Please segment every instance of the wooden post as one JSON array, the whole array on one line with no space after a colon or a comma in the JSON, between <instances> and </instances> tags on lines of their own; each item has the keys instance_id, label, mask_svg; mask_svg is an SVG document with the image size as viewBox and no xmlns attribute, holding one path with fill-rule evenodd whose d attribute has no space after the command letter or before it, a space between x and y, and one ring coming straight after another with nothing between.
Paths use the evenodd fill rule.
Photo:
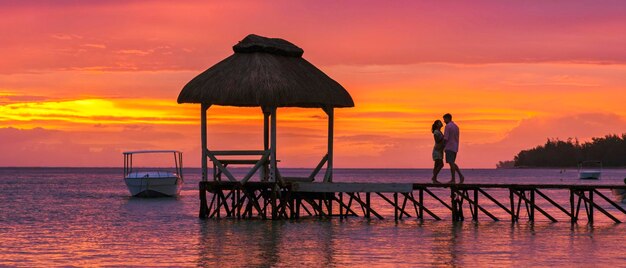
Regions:
<instances>
[{"instance_id":1,"label":"wooden post","mask_svg":"<svg viewBox=\"0 0 626 268\"><path fill-rule=\"evenodd\" d=\"M338 193L339 197L339 216L340 220L343 219L343 205L342 207L343 201L343 193L341 192Z\"/></svg>"},{"instance_id":2,"label":"wooden post","mask_svg":"<svg viewBox=\"0 0 626 268\"><path fill-rule=\"evenodd\" d=\"M207 206L206 192L205 183L203 182L199 182L199 191L200 205L199 218L207 218L209 213L208 204Z\"/></svg>"},{"instance_id":3,"label":"wooden post","mask_svg":"<svg viewBox=\"0 0 626 268\"><path fill-rule=\"evenodd\" d=\"M397 221L399 220L398 199L398 193L396 192L393 193L394 203L394 217L395 221Z\"/></svg>"},{"instance_id":4,"label":"wooden post","mask_svg":"<svg viewBox=\"0 0 626 268\"><path fill-rule=\"evenodd\" d=\"M420 188L419 193L419 197L418 195L419 201L419 205L420 203L419 210L419 216L418 214L419 219L423 219L424 206L424 202L423 189Z\"/></svg>"},{"instance_id":5,"label":"wooden post","mask_svg":"<svg viewBox=\"0 0 626 268\"><path fill-rule=\"evenodd\" d=\"M264 116L264 127L263 134L264 150L267 151L270 147L269 141L270 137L269 135L270 127L269 125L270 121L270 116L272 112L270 109L269 111L267 107L262 107L262 109ZM264 162L263 169L261 169L261 173L262 181L267 181L268 179L269 171L268 164Z\"/></svg>"},{"instance_id":6,"label":"wooden post","mask_svg":"<svg viewBox=\"0 0 626 268\"><path fill-rule=\"evenodd\" d=\"M474 203L473 218L474 221L478 221L478 202L478 192L475 188L473 191L474 195Z\"/></svg>"},{"instance_id":7,"label":"wooden post","mask_svg":"<svg viewBox=\"0 0 626 268\"><path fill-rule=\"evenodd\" d=\"M334 108L332 107L327 107L323 110L327 113L328 117L328 145L327 149L328 153L327 168L324 180L326 182L332 182L333 170L333 150L334 128Z\"/></svg>"},{"instance_id":8,"label":"wooden post","mask_svg":"<svg viewBox=\"0 0 626 268\"><path fill-rule=\"evenodd\" d=\"M591 224L593 224L594 220L594 205L593 196L593 192L591 189L589 192L589 200L590 206L589 204L588 218L588 222Z\"/></svg>"},{"instance_id":9,"label":"wooden post","mask_svg":"<svg viewBox=\"0 0 626 268\"><path fill-rule=\"evenodd\" d=\"M277 117L277 107L272 107L271 110L271 152L270 175L270 181L275 182L277 182L277 169L276 148L277 144L276 140L277 140L276 136L277 122L276 115Z\"/></svg>"},{"instance_id":10,"label":"wooden post","mask_svg":"<svg viewBox=\"0 0 626 268\"><path fill-rule=\"evenodd\" d=\"M456 196L455 191L453 186L451 186L450 189L451 193L450 195L451 199L452 215L452 221L454 222L458 221L458 209L456 201Z\"/></svg>"},{"instance_id":11,"label":"wooden post","mask_svg":"<svg viewBox=\"0 0 626 268\"><path fill-rule=\"evenodd\" d=\"M535 208L535 193L533 189L531 189L530 192L530 204L531 202L530 211L530 216L529 214L530 221L534 222Z\"/></svg>"},{"instance_id":12,"label":"wooden post","mask_svg":"<svg viewBox=\"0 0 626 268\"><path fill-rule=\"evenodd\" d=\"M221 199L221 197L222 189L218 187L216 191L213 194L217 196L216 202L217 201L215 208L217 217L218 218L222 217L221 216L222 197Z\"/></svg>"},{"instance_id":13,"label":"wooden post","mask_svg":"<svg viewBox=\"0 0 626 268\"><path fill-rule=\"evenodd\" d=\"M370 210L371 205L370 200L370 192L367 192L365 193L366 197L366 218L370 219L371 217L370 218L370 214L371 208Z\"/></svg>"},{"instance_id":14,"label":"wooden post","mask_svg":"<svg viewBox=\"0 0 626 268\"><path fill-rule=\"evenodd\" d=\"M276 135L277 123L276 115L277 117L277 107L271 107L271 153L270 174L269 178L271 182L275 182L271 188L271 195L270 193L272 212L272 219L276 221L278 214L276 201L277 197L277 191L278 191L276 183L278 179L277 178L278 174L277 167L276 151L277 141Z\"/></svg>"},{"instance_id":15,"label":"wooden post","mask_svg":"<svg viewBox=\"0 0 626 268\"><path fill-rule=\"evenodd\" d=\"M238 200L236 200L236 191L237 190L234 189L230 190L231 200L231 209L230 213L228 213L231 217L235 217L235 208L236 208L238 204L237 203Z\"/></svg>"},{"instance_id":16,"label":"wooden post","mask_svg":"<svg viewBox=\"0 0 626 268\"><path fill-rule=\"evenodd\" d=\"M207 182L208 178L207 169L208 165L207 152L206 153L207 147L207 111L210 106L211 105L203 104L205 103L201 104L201 138L202 162L201 160L202 166L202 180Z\"/></svg>"},{"instance_id":17,"label":"wooden post","mask_svg":"<svg viewBox=\"0 0 626 268\"><path fill-rule=\"evenodd\" d=\"M574 190L570 188L569 190L570 196L570 212L571 224L575 224L576 220L575 215L575 205Z\"/></svg>"},{"instance_id":18,"label":"wooden post","mask_svg":"<svg viewBox=\"0 0 626 268\"><path fill-rule=\"evenodd\" d=\"M517 221L516 218L514 199L514 195L513 190L512 188L509 188L509 197L511 209L511 218L512 222L516 222Z\"/></svg>"},{"instance_id":19,"label":"wooden post","mask_svg":"<svg viewBox=\"0 0 626 268\"><path fill-rule=\"evenodd\" d=\"M206 195L206 189L205 184L208 180L207 173L207 144L207 123L206 116L207 110L211 106L203 103L201 106L201 138L202 176L202 180L199 184L199 191L200 205L199 218L207 218L209 211L207 204Z\"/></svg>"},{"instance_id":20,"label":"wooden post","mask_svg":"<svg viewBox=\"0 0 626 268\"><path fill-rule=\"evenodd\" d=\"M271 200L272 216L272 220L277 220L278 218L277 198L277 192L276 185L275 183L273 188L272 186L271 195Z\"/></svg>"},{"instance_id":21,"label":"wooden post","mask_svg":"<svg viewBox=\"0 0 626 268\"><path fill-rule=\"evenodd\" d=\"M237 204L237 219L241 219L241 209L243 205L243 201L244 202L241 198L241 191L240 189L236 189L236 198L238 203Z\"/></svg>"},{"instance_id":22,"label":"wooden post","mask_svg":"<svg viewBox=\"0 0 626 268\"><path fill-rule=\"evenodd\" d=\"M289 195L290 208L290 212L291 216L290 217L291 219L295 219L296 218L295 213L295 199L290 193L292 191L289 191Z\"/></svg>"},{"instance_id":23,"label":"wooden post","mask_svg":"<svg viewBox=\"0 0 626 268\"><path fill-rule=\"evenodd\" d=\"M463 221L463 216L461 200L462 200L462 192L460 192L458 188L455 191L455 195L454 200L456 203L456 211L457 221Z\"/></svg>"}]
</instances>

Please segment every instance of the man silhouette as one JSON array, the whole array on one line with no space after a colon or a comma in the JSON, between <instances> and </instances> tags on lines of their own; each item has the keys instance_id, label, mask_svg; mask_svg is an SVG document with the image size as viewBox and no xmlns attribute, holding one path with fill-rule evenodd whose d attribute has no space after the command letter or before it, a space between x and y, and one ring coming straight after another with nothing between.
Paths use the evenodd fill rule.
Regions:
<instances>
[{"instance_id":1,"label":"man silhouette","mask_svg":"<svg viewBox=\"0 0 626 268\"><path fill-rule=\"evenodd\" d=\"M458 173L460 179L459 183L464 183L464 177L456 163L456 159L458 151L459 145L459 136L460 132L458 127L452 120L452 114L446 113L443 117L445 123L446 123L444 136L445 148L444 146L445 156L445 161L449 164L451 172L451 183L455 183L455 173Z\"/></svg>"}]
</instances>

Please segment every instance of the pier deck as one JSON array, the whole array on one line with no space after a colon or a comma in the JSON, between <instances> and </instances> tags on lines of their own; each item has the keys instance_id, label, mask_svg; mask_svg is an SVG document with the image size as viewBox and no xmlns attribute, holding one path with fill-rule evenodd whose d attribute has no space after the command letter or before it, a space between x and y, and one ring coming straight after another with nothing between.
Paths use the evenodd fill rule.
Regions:
<instances>
[{"instance_id":1,"label":"pier deck","mask_svg":"<svg viewBox=\"0 0 626 268\"><path fill-rule=\"evenodd\" d=\"M394 220L410 217L421 219L428 217L437 220L442 220L442 215L435 214L434 204L450 212L452 221L464 221L467 211L472 220L479 221L479 214L496 221L501 220L498 214L508 215L512 222L518 222L523 215L533 223L537 212L554 223L558 221L555 212L567 217L572 224L585 216L588 223L593 224L597 212L617 223L621 223L626 212L624 208L599 190L614 189L626 189L626 184L618 184L612 185L595 183L573 184L468 183L459 184L431 183L297 182L274 183L270 182L258 182L206 181L200 183L200 197L201 201L200 218L211 218L229 217L241 219L251 218L270 219L297 219L303 216L313 216L322 218L337 217L341 218L353 216L384 218L378 211L384 203L394 210ZM565 191L570 198L558 200L547 195L548 190L552 195L556 191ZM490 191L508 191L508 198L496 198ZM372 198L381 198L376 209L372 203ZM546 205L552 206L552 209L546 209ZM428 198L429 204L424 204Z\"/></svg>"}]
</instances>

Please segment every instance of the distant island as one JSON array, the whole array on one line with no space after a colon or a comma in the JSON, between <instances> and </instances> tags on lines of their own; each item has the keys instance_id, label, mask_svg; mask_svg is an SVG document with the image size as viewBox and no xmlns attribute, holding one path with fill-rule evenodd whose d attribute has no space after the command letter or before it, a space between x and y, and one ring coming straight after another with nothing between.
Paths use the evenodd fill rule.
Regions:
<instances>
[{"instance_id":1,"label":"distant island","mask_svg":"<svg viewBox=\"0 0 626 268\"><path fill-rule=\"evenodd\" d=\"M516 155L513 160L505 161L499 161L496 166L499 168L541 167L577 167L580 161L595 160L601 161L604 167L626 167L626 134L618 135L613 134L602 137L594 138L588 142L581 143L576 139L569 139L565 141L557 139L548 139L546 143L531 149L523 150Z\"/></svg>"}]
</instances>

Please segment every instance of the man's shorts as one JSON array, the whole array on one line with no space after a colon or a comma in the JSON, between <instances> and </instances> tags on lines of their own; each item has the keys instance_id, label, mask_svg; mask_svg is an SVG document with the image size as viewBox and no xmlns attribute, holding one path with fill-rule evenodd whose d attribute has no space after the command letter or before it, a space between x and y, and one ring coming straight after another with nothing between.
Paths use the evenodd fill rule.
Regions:
<instances>
[{"instance_id":1,"label":"man's shorts","mask_svg":"<svg viewBox=\"0 0 626 268\"><path fill-rule=\"evenodd\" d=\"M457 152L447 150L446 149L445 154L446 163L455 163L456 158L457 154Z\"/></svg>"}]
</instances>

